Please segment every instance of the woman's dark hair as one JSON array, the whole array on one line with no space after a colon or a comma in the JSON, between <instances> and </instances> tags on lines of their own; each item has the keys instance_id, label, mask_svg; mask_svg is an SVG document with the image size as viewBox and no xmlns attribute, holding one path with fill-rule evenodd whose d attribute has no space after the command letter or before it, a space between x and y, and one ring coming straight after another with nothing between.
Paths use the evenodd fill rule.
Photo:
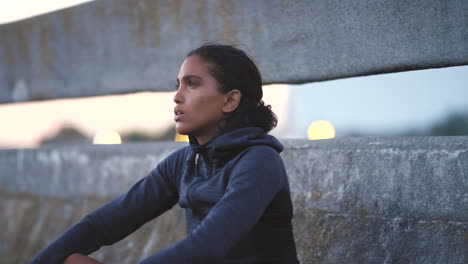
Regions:
<instances>
[{"instance_id":1,"label":"woman's dark hair","mask_svg":"<svg viewBox=\"0 0 468 264\"><path fill-rule=\"evenodd\" d=\"M223 123L222 130L226 132L243 127L253 126L262 128L266 133L277 126L277 117L272 111L270 105L266 105L263 101L262 81L260 73L254 62L245 52L230 45L212 44L206 44L198 48L189 52L187 57L195 55L200 57L211 65L210 72L220 85L218 88L222 93L226 93L237 88L241 93L241 100L238 107L232 112L223 118Z\"/></svg>"}]
</instances>

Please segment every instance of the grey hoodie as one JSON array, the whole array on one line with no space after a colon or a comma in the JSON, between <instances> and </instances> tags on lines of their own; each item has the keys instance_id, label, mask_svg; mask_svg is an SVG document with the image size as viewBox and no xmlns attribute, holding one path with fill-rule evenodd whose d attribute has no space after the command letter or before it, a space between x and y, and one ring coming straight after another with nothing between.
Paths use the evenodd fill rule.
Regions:
<instances>
[{"instance_id":1,"label":"grey hoodie","mask_svg":"<svg viewBox=\"0 0 468 264\"><path fill-rule=\"evenodd\" d=\"M115 243L178 203L180 207L185 209L187 230L188 235L182 240L142 260L141 264L222 263L246 264L251 263L272 263L291 264L298 263L291 222L293 209L290 197L289 185L283 162L279 154L283 148L280 142L259 128L250 127L235 130L218 136L203 145L198 145L194 138L190 138L190 145L175 152L164 160L144 178L139 181L126 193L86 216L39 254L31 263L59 263L72 253L90 254L102 246Z\"/></svg>"}]
</instances>

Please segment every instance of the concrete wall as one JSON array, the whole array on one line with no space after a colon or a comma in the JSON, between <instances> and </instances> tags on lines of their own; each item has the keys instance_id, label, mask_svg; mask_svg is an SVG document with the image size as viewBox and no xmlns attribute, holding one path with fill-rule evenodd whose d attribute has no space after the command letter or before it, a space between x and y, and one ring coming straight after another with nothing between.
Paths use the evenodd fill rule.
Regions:
<instances>
[{"instance_id":1,"label":"concrete wall","mask_svg":"<svg viewBox=\"0 0 468 264\"><path fill-rule=\"evenodd\" d=\"M55 98L99 95L151 90L165 91L173 89L180 63L187 52L203 43L211 41L238 44L254 57L263 74L265 83L298 83L380 73L468 64L468 2L464 0L433 0L417 1L395 0L294 0L195 0L138 0L99 0L72 8L14 23L0 26L0 102L8 102Z\"/></svg>"},{"instance_id":2,"label":"concrete wall","mask_svg":"<svg viewBox=\"0 0 468 264\"><path fill-rule=\"evenodd\" d=\"M468 137L436 137L408 138L393 137L389 138L346 138L318 141L292 140L284 141L286 148L282 155L285 161L290 181L295 213L294 228L301 263L466 263L466 237L468 229L467 203L468 161ZM184 144L170 143L155 143L118 146L69 146L24 150L0 150L0 212L0 221L5 228L0 229L0 263L23 263L87 212L123 192L141 177L145 176L160 160ZM132 263L183 237L185 231L183 211L174 208L164 216L148 224L128 238L111 247L99 251L93 255L106 263Z\"/></svg>"}]
</instances>

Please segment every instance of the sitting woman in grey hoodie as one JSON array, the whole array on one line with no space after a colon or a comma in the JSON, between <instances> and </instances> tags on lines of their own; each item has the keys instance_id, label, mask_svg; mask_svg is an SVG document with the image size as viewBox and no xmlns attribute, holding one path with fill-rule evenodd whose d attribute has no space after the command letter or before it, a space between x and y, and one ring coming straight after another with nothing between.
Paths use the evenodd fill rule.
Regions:
<instances>
[{"instance_id":1,"label":"sitting woman in grey hoodie","mask_svg":"<svg viewBox=\"0 0 468 264\"><path fill-rule=\"evenodd\" d=\"M263 263L293 264L298 262L291 221L293 214L288 181L283 162L279 154L284 149L277 139L267 133L276 126L277 120L269 105L264 105L261 76L256 66L246 53L232 46L213 44L207 44L190 52L182 64L177 78L174 114L177 132L189 137L190 144L172 154L160 163L145 177L136 183L129 191L86 216L53 242L32 260L32 264L54 264L101 263L87 256L105 245L110 245L122 239L146 223L173 207L176 203L185 210L186 217L187 235L184 239L157 252L142 260L141 264L160 263L169 264L194 263L228 263L232 264Z\"/></svg>"}]
</instances>

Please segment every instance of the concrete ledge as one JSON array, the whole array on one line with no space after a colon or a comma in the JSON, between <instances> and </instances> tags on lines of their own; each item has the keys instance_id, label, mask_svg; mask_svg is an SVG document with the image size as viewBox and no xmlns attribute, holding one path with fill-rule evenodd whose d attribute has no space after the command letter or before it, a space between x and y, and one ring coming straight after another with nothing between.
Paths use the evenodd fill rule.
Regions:
<instances>
[{"instance_id":1,"label":"concrete ledge","mask_svg":"<svg viewBox=\"0 0 468 264\"><path fill-rule=\"evenodd\" d=\"M468 2L464 0L428 0L422 1L388 0L297 0L293 1L277 0L199 0L195 1L181 0L164 1L158 0L99 0L68 9L18 22L0 26L0 103L44 99L101 95L145 91L171 91L181 62L188 51L206 42L221 42L241 45L255 58L263 75L265 83L300 83L374 74L468 64Z\"/></svg>"},{"instance_id":2,"label":"concrete ledge","mask_svg":"<svg viewBox=\"0 0 468 264\"><path fill-rule=\"evenodd\" d=\"M467 201L468 137L412 137L408 138L344 138L320 141L286 140L283 155L290 180L295 213L294 227L301 263L466 263L466 235L468 228ZM0 263L23 263L87 212L123 192L141 177L146 175L158 161L185 143L154 143L117 146L74 146L21 150L0 150L0 211L0 222L6 223L6 228L0 230ZM128 238L111 247L99 251L94 255L106 262L132 263L183 237L185 230L183 212L174 207L170 212L146 225L140 230Z\"/></svg>"}]
</instances>

